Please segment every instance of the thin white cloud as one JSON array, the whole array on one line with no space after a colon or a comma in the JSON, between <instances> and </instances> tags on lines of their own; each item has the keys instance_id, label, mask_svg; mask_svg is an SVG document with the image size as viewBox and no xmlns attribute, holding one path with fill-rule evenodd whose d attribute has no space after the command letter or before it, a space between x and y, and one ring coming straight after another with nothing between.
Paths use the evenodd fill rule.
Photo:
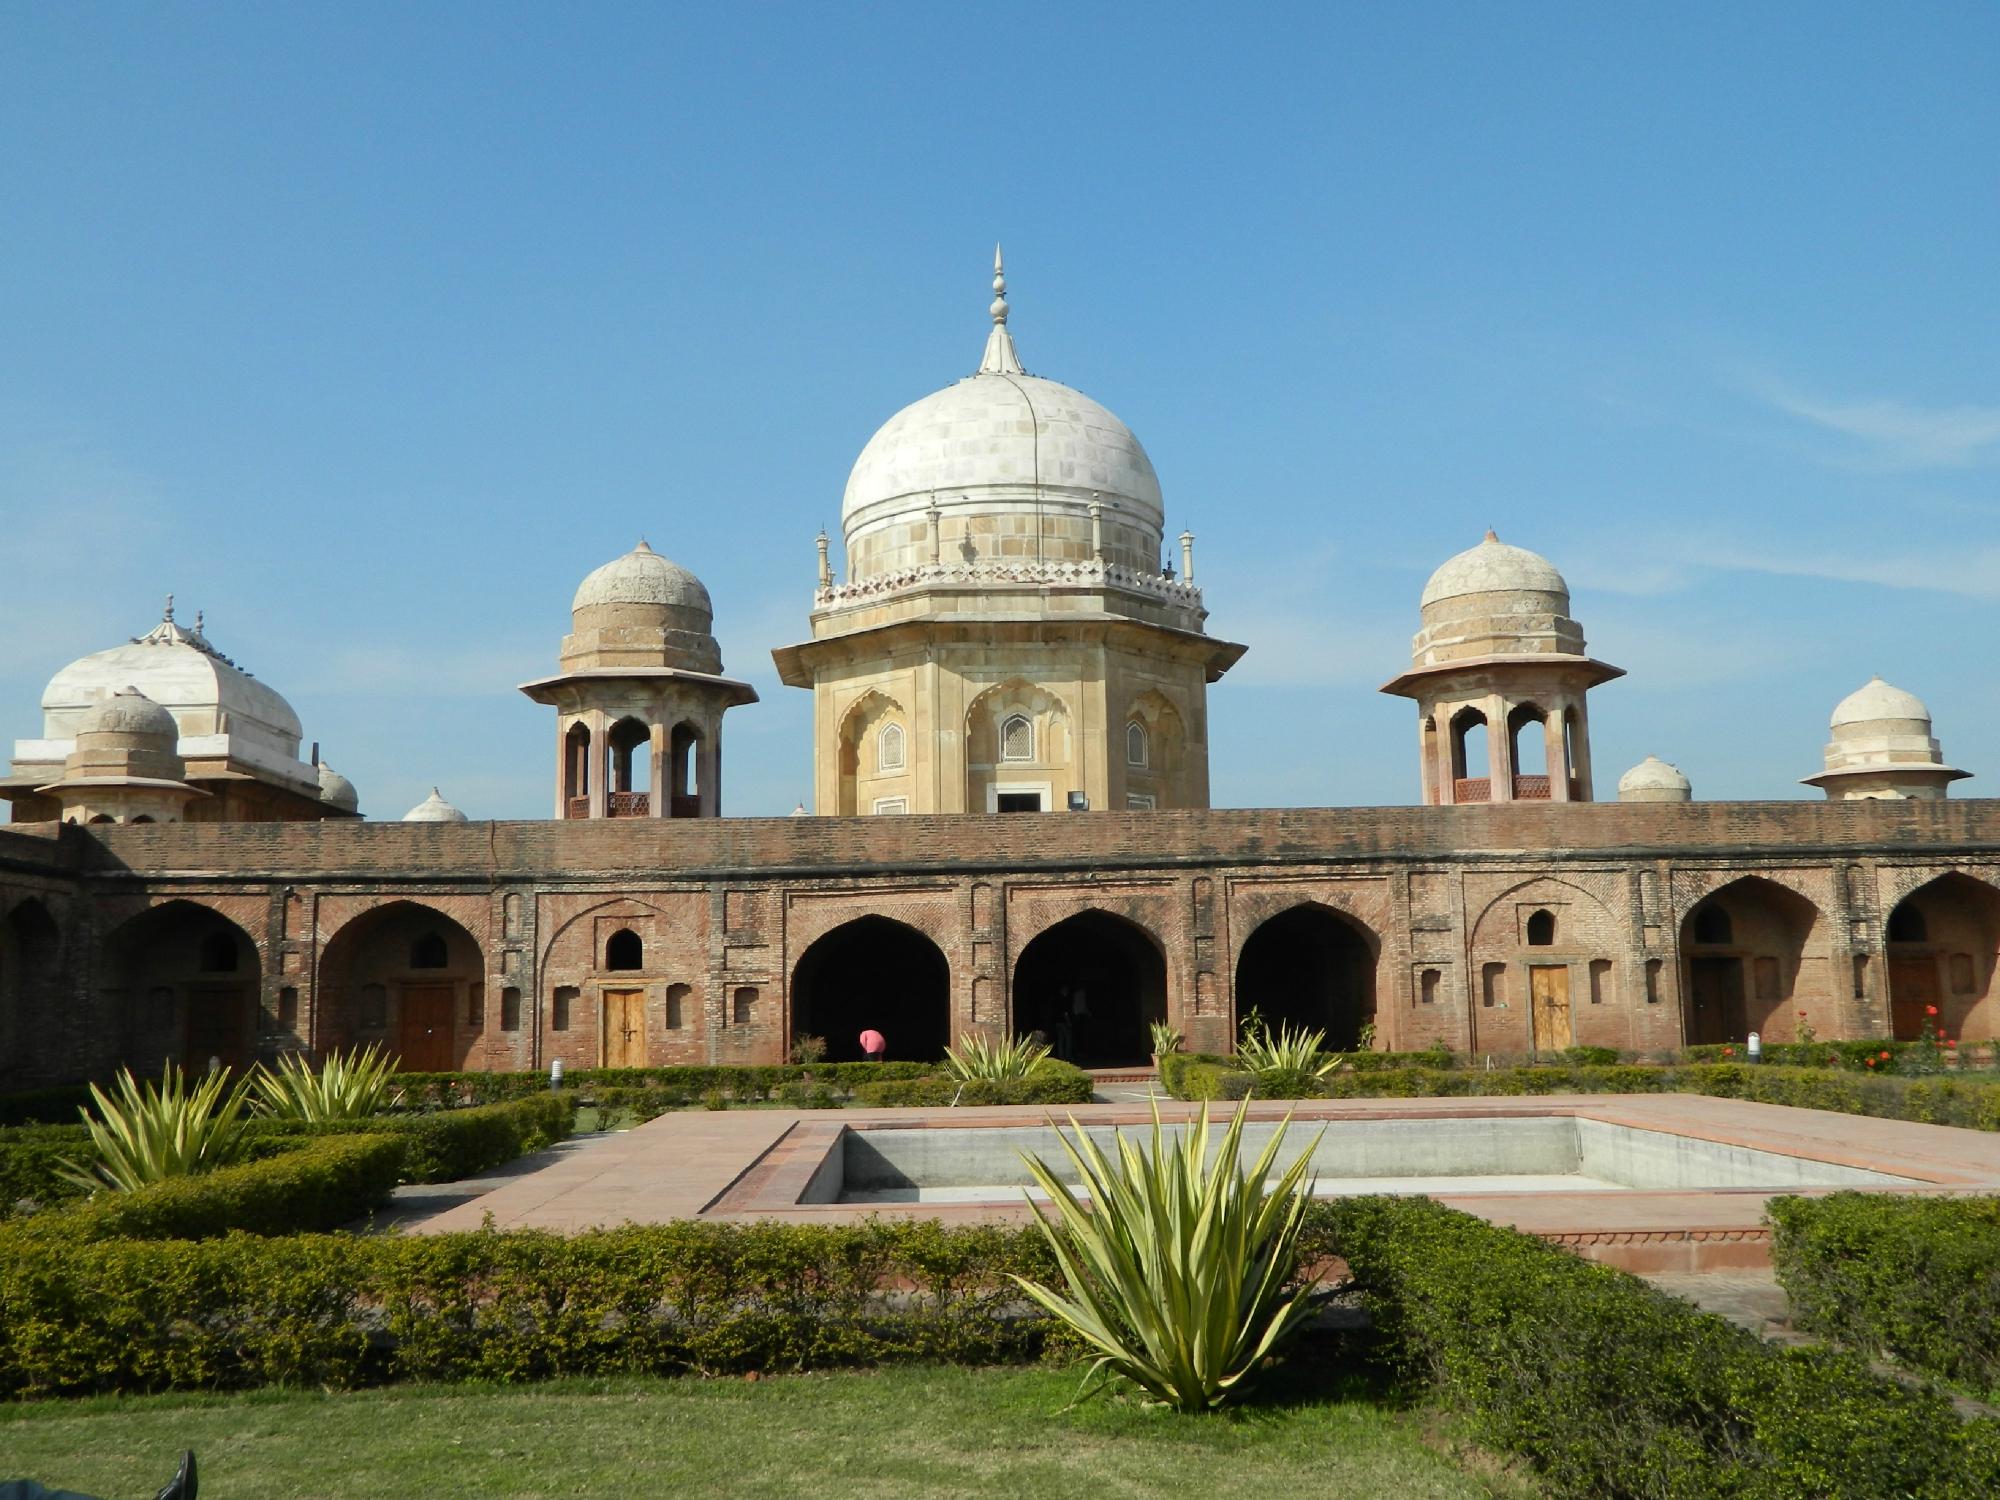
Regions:
<instances>
[{"instance_id":1,"label":"thin white cloud","mask_svg":"<svg viewBox=\"0 0 2000 1500\"><path fill-rule=\"evenodd\" d=\"M1870 461L1895 468L1963 468L2000 456L2000 406L1967 404L1929 409L1894 397L1841 401L1804 393L1776 379L1763 376L1752 381L1753 393L1787 415L1855 441Z\"/></svg>"}]
</instances>

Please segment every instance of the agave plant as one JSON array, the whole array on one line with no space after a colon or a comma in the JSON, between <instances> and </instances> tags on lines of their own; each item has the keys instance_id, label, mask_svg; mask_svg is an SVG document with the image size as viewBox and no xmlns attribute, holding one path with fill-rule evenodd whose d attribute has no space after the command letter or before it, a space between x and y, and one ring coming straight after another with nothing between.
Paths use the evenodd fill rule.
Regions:
<instances>
[{"instance_id":1,"label":"agave plant","mask_svg":"<svg viewBox=\"0 0 2000 1500\"><path fill-rule=\"evenodd\" d=\"M961 1037L957 1048L947 1047L945 1053L947 1070L956 1080L1001 1081L1025 1078L1051 1051L1050 1045L1019 1037L990 1042L978 1033L967 1033Z\"/></svg>"},{"instance_id":2,"label":"agave plant","mask_svg":"<svg viewBox=\"0 0 2000 1500\"><path fill-rule=\"evenodd\" d=\"M1155 1104L1150 1150L1118 1131L1115 1162L1071 1118L1073 1136L1057 1132L1088 1197L1081 1203L1041 1159L1026 1155L1028 1169L1054 1206L1035 1218L1058 1260L1067 1292L1016 1276L1024 1292L1096 1350L1079 1401L1121 1376L1165 1404L1184 1412L1209 1411L1239 1394L1264 1361L1286 1344L1313 1310L1319 1294L1313 1284L1293 1285L1300 1231L1311 1190L1304 1177L1311 1151L1303 1152L1266 1192L1266 1180L1282 1152L1289 1116L1246 1172L1240 1165L1245 1106L1239 1106L1211 1157L1208 1110L1175 1141L1167 1139Z\"/></svg>"},{"instance_id":3,"label":"agave plant","mask_svg":"<svg viewBox=\"0 0 2000 1500\"><path fill-rule=\"evenodd\" d=\"M1184 1043L1184 1036L1167 1021L1153 1021L1149 1025L1152 1052L1156 1058L1180 1051Z\"/></svg>"},{"instance_id":4,"label":"agave plant","mask_svg":"<svg viewBox=\"0 0 2000 1500\"><path fill-rule=\"evenodd\" d=\"M243 1115L248 1093L248 1078L230 1084L226 1068L208 1073L190 1090L180 1067L171 1063L164 1066L159 1086L138 1084L128 1069L120 1069L112 1096L91 1084L96 1117L84 1111L96 1158L86 1165L63 1158L58 1172L66 1180L89 1191L132 1191L170 1178L208 1171L240 1160L247 1148Z\"/></svg>"},{"instance_id":5,"label":"agave plant","mask_svg":"<svg viewBox=\"0 0 2000 1500\"><path fill-rule=\"evenodd\" d=\"M1279 1072L1301 1073L1312 1078L1325 1077L1339 1066L1341 1059L1337 1054L1321 1057L1326 1035L1323 1030L1308 1031L1282 1025L1275 1036L1267 1030L1245 1031L1239 1040L1238 1058L1247 1071L1259 1076Z\"/></svg>"},{"instance_id":6,"label":"agave plant","mask_svg":"<svg viewBox=\"0 0 2000 1500\"><path fill-rule=\"evenodd\" d=\"M300 1053L281 1056L275 1070L260 1068L253 1074L254 1107L269 1117L315 1123L350 1121L369 1117L380 1112L388 1100L397 1060L378 1044L344 1054L337 1050L330 1052L316 1072Z\"/></svg>"}]
</instances>

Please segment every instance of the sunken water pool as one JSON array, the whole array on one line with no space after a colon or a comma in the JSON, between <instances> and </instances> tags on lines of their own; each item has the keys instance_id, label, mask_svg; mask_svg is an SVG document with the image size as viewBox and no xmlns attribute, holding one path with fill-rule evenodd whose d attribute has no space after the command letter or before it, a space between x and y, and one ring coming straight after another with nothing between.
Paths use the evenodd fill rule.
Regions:
<instances>
[{"instance_id":1,"label":"sunken water pool","mask_svg":"<svg viewBox=\"0 0 2000 1500\"><path fill-rule=\"evenodd\" d=\"M1553 1116L1348 1120L1293 1123L1280 1169L1310 1147L1319 1197L1377 1193L1598 1192L1889 1186L1913 1185L1918 1179L1722 1142L1566 1115ZM1075 1177L1054 1129L1048 1126L923 1127L844 1127L798 1201L805 1204L1017 1202L1031 1180L1021 1153L1038 1155L1067 1182ZM1244 1130L1245 1156L1254 1160L1278 1125L1252 1122ZM1114 1151L1112 1126L1087 1128L1106 1153ZM1166 1133L1176 1138L1188 1126L1170 1125Z\"/></svg>"}]
</instances>

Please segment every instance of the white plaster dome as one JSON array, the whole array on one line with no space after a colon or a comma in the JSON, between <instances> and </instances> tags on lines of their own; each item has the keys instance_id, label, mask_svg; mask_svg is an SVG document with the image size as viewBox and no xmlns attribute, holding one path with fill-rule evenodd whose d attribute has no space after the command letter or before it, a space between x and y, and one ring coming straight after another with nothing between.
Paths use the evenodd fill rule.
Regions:
<instances>
[{"instance_id":1,"label":"white plaster dome","mask_svg":"<svg viewBox=\"0 0 2000 1500\"><path fill-rule=\"evenodd\" d=\"M1931 715L1926 705L1914 695L1891 685L1877 675L1844 699L1833 710L1830 723L1834 729L1853 724L1889 721L1930 723Z\"/></svg>"},{"instance_id":2,"label":"white plaster dome","mask_svg":"<svg viewBox=\"0 0 2000 1500\"><path fill-rule=\"evenodd\" d=\"M1433 572L1423 591L1420 607L1427 607L1449 599L1478 594L1519 593L1550 596L1561 601L1561 610L1566 613L1569 593L1565 579L1552 563L1538 554L1500 541L1490 529L1477 545L1450 558Z\"/></svg>"},{"instance_id":3,"label":"white plaster dome","mask_svg":"<svg viewBox=\"0 0 2000 1500\"><path fill-rule=\"evenodd\" d=\"M134 687L128 685L113 691L82 713L75 726L76 734L105 733L152 736L170 741L178 741L179 727L172 714Z\"/></svg>"},{"instance_id":4,"label":"white plaster dome","mask_svg":"<svg viewBox=\"0 0 2000 1500\"><path fill-rule=\"evenodd\" d=\"M317 769L321 801L348 812L359 812L358 791L349 779L322 761Z\"/></svg>"},{"instance_id":5,"label":"white plaster dome","mask_svg":"<svg viewBox=\"0 0 2000 1500\"><path fill-rule=\"evenodd\" d=\"M470 821L465 814L442 798L438 789L435 785L427 798L405 814L401 821L411 822L464 823Z\"/></svg>"},{"instance_id":6,"label":"white plaster dome","mask_svg":"<svg viewBox=\"0 0 2000 1500\"><path fill-rule=\"evenodd\" d=\"M303 730L297 714L282 696L214 651L199 632L175 625L170 615L155 630L128 643L91 654L67 665L50 680L41 699L49 737L72 735L89 709L108 692L133 688L172 714L183 737L258 730L286 755L295 756Z\"/></svg>"},{"instance_id":7,"label":"white plaster dome","mask_svg":"<svg viewBox=\"0 0 2000 1500\"><path fill-rule=\"evenodd\" d=\"M572 613L596 607L655 609L694 611L712 622L712 603L707 589L693 573L655 551L642 538L632 550L590 572L578 587L572 601Z\"/></svg>"},{"instance_id":8,"label":"white plaster dome","mask_svg":"<svg viewBox=\"0 0 2000 1500\"><path fill-rule=\"evenodd\" d=\"M1617 789L1620 801L1686 801L1691 799L1691 782L1679 769L1655 756L1650 755L1621 776Z\"/></svg>"}]
</instances>

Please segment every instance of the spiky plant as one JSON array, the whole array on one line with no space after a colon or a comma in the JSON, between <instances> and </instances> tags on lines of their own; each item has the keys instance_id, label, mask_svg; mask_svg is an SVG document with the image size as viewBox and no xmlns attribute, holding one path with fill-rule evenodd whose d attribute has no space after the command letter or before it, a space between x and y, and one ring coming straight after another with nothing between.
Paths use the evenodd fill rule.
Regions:
<instances>
[{"instance_id":1,"label":"spiky plant","mask_svg":"<svg viewBox=\"0 0 2000 1500\"><path fill-rule=\"evenodd\" d=\"M1288 1115L1247 1172L1240 1165L1246 1106L1239 1106L1212 1155L1207 1111L1174 1142L1167 1139L1155 1104L1150 1150L1118 1131L1115 1162L1071 1118L1072 1134L1057 1133L1088 1197L1082 1203L1041 1159L1023 1154L1032 1175L1053 1206L1034 1217L1057 1258L1067 1292L1016 1276L1024 1292L1096 1351L1079 1401L1121 1376L1160 1402L1186 1413L1212 1410L1239 1394L1265 1360L1285 1345L1312 1311L1319 1294L1313 1284L1294 1285L1301 1225L1312 1192L1305 1179L1309 1148L1265 1191L1291 1123Z\"/></svg>"},{"instance_id":2,"label":"spiky plant","mask_svg":"<svg viewBox=\"0 0 2000 1500\"><path fill-rule=\"evenodd\" d=\"M318 1123L351 1121L379 1114L389 1099L397 1060L378 1043L346 1053L331 1051L316 1071L301 1053L283 1055L273 1071L260 1066L253 1075L254 1108L272 1118Z\"/></svg>"},{"instance_id":3,"label":"spiky plant","mask_svg":"<svg viewBox=\"0 0 2000 1500\"><path fill-rule=\"evenodd\" d=\"M1159 1057L1180 1051L1184 1043L1184 1036L1167 1021L1155 1021L1148 1024L1153 1055Z\"/></svg>"},{"instance_id":4,"label":"spiky plant","mask_svg":"<svg viewBox=\"0 0 2000 1500\"><path fill-rule=\"evenodd\" d=\"M248 1094L248 1078L230 1083L227 1068L209 1072L190 1089L178 1064L165 1064L159 1085L137 1083L128 1068L119 1070L112 1095L91 1084L96 1117L82 1111L94 1147L94 1160L84 1164L62 1158L60 1176L87 1191L132 1191L170 1178L208 1171L240 1160L248 1147L243 1114Z\"/></svg>"},{"instance_id":5,"label":"spiky plant","mask_svg":"<svg viewBox=\"0 0 2000 1500\"><path fill-rule=\"evenodd\" d=\"M1049 1045L1018 1036L991 1042L978 1033L965 1033L956 1048L947 1047L945 1054L947 1070L953 1078L969 1081L1004 1081L1024 1078L1052 1051Z\"/></svg>"},{"instance_id":6,"label":"spiky plant","mask_svg":"<svg viewBox=\"0 0 2000 1500\"><path fill-rule=\"evenodd\" d=\"M1276 1072L1301 1073L1312 1078L1325 1077L1340 1065L1339 1055L1321 1056L1326 1034L1323 1030L1306 1031L1303 1027L1296 1029L1282 1025L1275 1035L1269 1031L1245 1032L1239 1041L1237 1058L1250 1073L1260 1076Z\"/></svg>"}]
</instances>

